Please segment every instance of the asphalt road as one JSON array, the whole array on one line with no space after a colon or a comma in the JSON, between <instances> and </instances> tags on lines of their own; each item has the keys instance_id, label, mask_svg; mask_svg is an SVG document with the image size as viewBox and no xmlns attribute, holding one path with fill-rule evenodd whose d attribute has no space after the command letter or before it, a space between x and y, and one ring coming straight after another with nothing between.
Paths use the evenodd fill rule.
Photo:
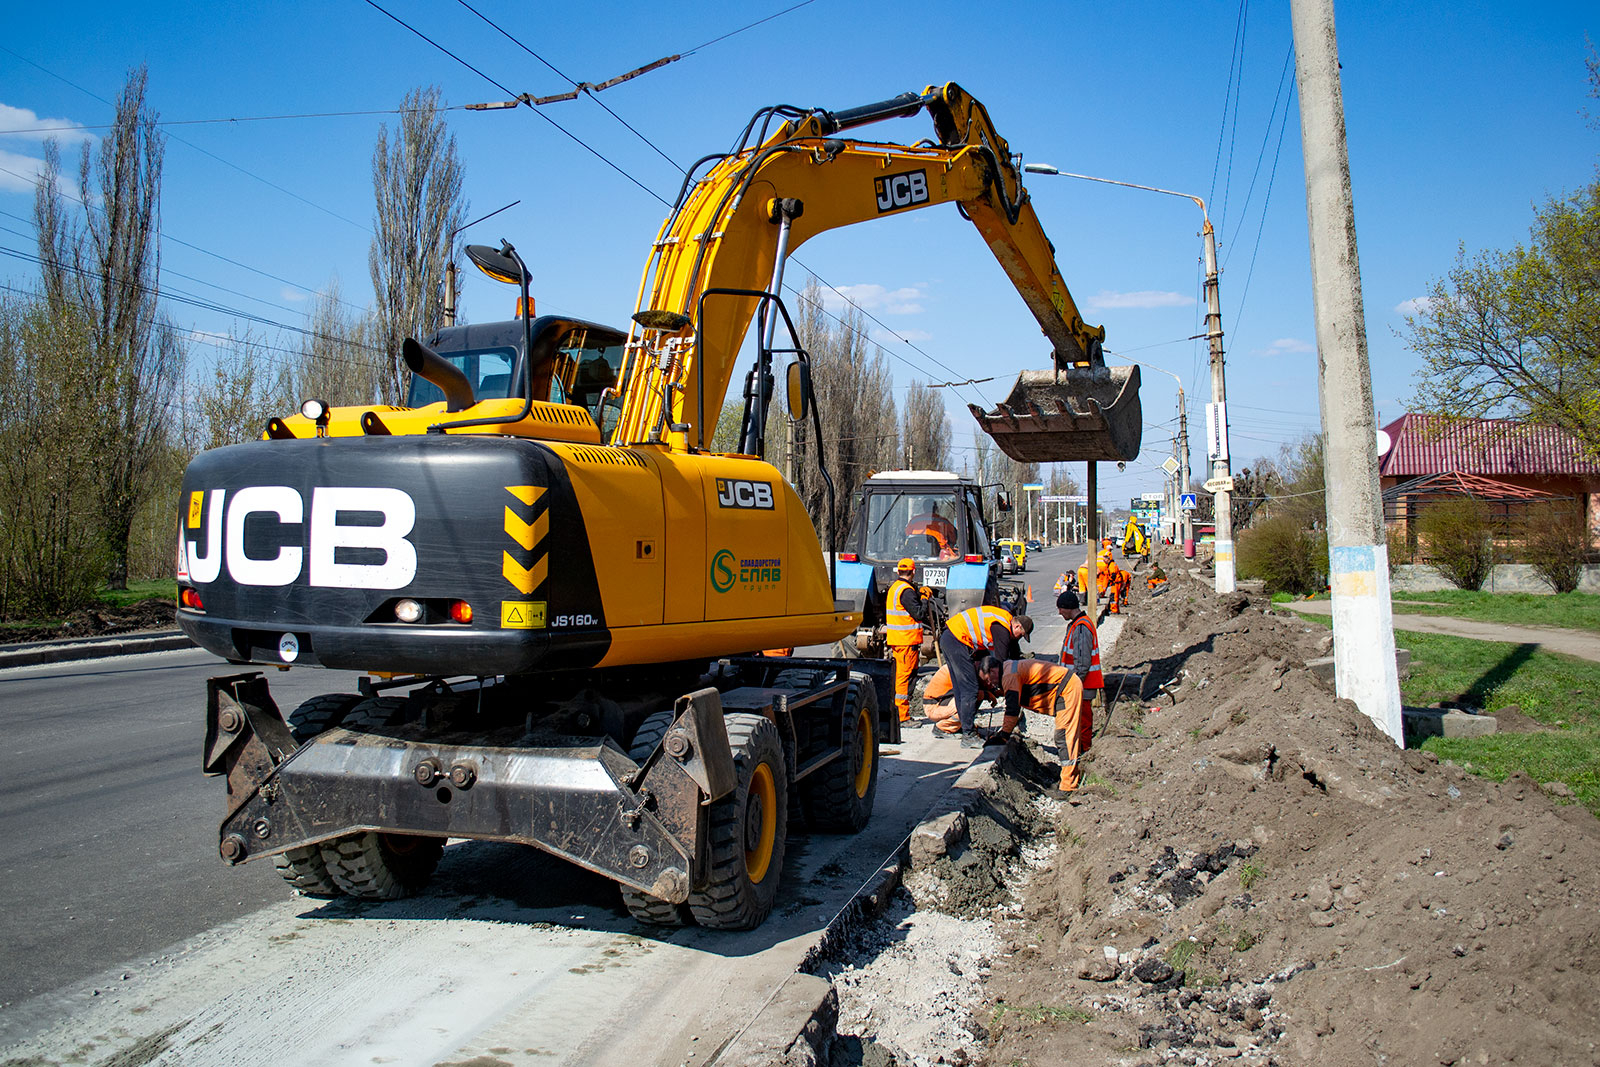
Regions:
<instances>
[{"instance_id":1,"label":"asphalt road","mask_svg":"<svg viewBox=\"0 0 1600 1067\"><path fill-rule=\"evenodd\" d=\"M0 946L0 1047L25 1056L45 1049L80 1048L91 1062L121 1053L139 1039L179 1042L193 1063L342 1063L357 1050L378 1062L430 1062L490 1055L509 1061L638 1064L700 1062L751 1020L830 920L970 762L974 753L919 729L883 761L875 820L860 836L792 835L776 914L761 929L742 934L640 927L626 914L611 883L527 848L464 841L448 847L434 883L416 899L380 904L295 898L266 862L228 868L216 856L223 785L199 773L205 677L235 670L198 650L0 671L0 862L8 911ZM1064 626L1054 610L1054 579L1083 550L1058 548L1035 554L1021 580L1034 587L1035 653L1057 652ZM306 669L271 674L274 696L287 708L316 693L354 690L354 676Z\"/></svg>"},{"instance_id":2,"label":"asphalt road","mask_svg":"<svg viewBox=\"0 0 1600 1067\"><path fill-rule=\"evenodd\" d=\"M55 988L293 895L269 864L230 869L217 858L217 825L222 815L223 785L200 773L206 677L239 671L199 649L0 670L0 876L7 915L0 931L0 1006ZM317 693L354 690L356 674L300 670L271 673L274 695L286 709Z\"/></svg>"}]
</instances>

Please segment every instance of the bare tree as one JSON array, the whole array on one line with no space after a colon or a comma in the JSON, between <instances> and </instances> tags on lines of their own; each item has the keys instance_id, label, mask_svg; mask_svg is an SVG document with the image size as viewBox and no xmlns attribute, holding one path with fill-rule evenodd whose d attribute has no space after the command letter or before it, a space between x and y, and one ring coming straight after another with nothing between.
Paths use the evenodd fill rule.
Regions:
<instances>
[{"instance_id":1,"label":"bare tree","mask_svg":"<svg viewBox=\"0 0 1600 1067\"><path fill-rule=\"evenodd\" d=\"M901 436L905 453L905 466L910 469L945 470L950 464L951 425L939 391L914 380L910 385L906 397Z\"/></svg>"},{"instance_id":2,"label":"bare tree","mask_svg":"<svg viewBox=\"0 0 1600 1067\"><path fill-rule=\"evenodd\" d=\"M59 187L59 155L50 144L35 198L35 222L47 304L53 317L81 314L87 325L87 345L82 354L92 370L83 404L100 433L98 490L102 530L108 558L107 584L116 589L126 588L131 530L143 493L149 485L167 442L170 403L180 380L185 352L178 333L158 321L160 192L164 145L156 126L156 114L146 106L146 73L143 67L131 72L117 103L115 122L94 153L85 144L78 169L79 202L86 207L81 222L63 208Z\"/></svg>"},{"instance_id":3,"label":"bare tree","mask_svg":"<svg viewBox=\"0 0 1600 1067\"><path fill-rule=\"evenodd\" d=\"M892 380L883 351L870 342L861 315L853 311L836 318L825 312L820 288L813 278L803 292L797 306L796 328L812 363L813 387L823 438L820 448L835 487L833 523L840 537L848 530L855 492L867 476L897 465L899 453L896 411L892 393ZM830 528L826 486L817 463L819 447L809 421L795 426L795 487L824 541ZM784 464L785 435L780 421L768 432L769 457L782 468Z\"/></svg>"},{"instance_id":4,"label":"bare tree","mask_svg":"<svg viewBox=\"0 0 1600 1067\"><path fill-rule=\"evenodd\" d=\"M335 405L362 405L382 402L390 374L387 350L379 346L376 319L371 315L353 314L342 299L337 279L315 296L297 354L286 364L280 380L280 392L291 405L313 396Z\"/></svg>"},{"instance_id":5,"label":"bare tree","mask_svg":"<svg viewBox=\"0 0 1600 1067\"><path fill-rule=\"evenodd\" d=\"M425 337L442 325L444 268L455 259L454 233L464 222L467 204L462 195L462 168L456 155L456 144L439 110L440 91L433 87L411 91L402 103L401 116L391 144L388 126L381 126L372 159L375 201L374 234L369 255L369 269L375 296L376 340L387 360L385 391L391 403L403 402L410 376L400 356L401 343L406 336Z\"/></svg>"},{"instance_id":6,"label":"bare tree","mask_svg":"<svg viewBox=\"0 0 1600 1067\"><path fill-rule=\"evenodd\" d=\"M185 451L191 456L203 451L258 438L268 420L284 408L284 397L268 367L261 343L252 335L234 338L228 350L220 352L209 373L193 383L183 422Z\"/></svg>"}]
</instances>

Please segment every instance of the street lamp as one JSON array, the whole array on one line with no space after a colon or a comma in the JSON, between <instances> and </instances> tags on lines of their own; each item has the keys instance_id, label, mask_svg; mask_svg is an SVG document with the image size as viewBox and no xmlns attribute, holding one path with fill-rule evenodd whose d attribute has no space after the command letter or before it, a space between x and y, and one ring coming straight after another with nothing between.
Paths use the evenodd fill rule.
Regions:
<instances>
[{"instance_id":1,"label":"street lamp","mask_svg":"<svg viewBox=\"0 0 1600 1067\"><path fill-rule=\"evenodd\" d=\"M1236 583L1231 514L1231 493L1233 486L1229 463L1223 352L1216 247L1213 227L1203 199L1195 195L1152 186L1063 171L1049 164L1029 163L1022 168L1027 173L1067 177L1180 197L1192 201L1202 210L1207 317L1207 332L1212 380L1213 400L1208 406L1208 454L1211 465L1211 477L1206 483L1206 490L1214 494L1215 533L1214 538L1215 590L1219 593L1235 592Z\"/></svg>"}]
</instances>

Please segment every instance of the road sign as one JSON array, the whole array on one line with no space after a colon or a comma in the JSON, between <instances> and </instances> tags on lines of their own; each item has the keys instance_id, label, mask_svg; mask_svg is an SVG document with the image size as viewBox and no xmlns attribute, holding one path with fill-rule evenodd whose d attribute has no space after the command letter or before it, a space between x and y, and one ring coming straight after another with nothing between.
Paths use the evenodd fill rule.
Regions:
<instances>
[{"instance_id":1,"label":"road sign","mask_svg":"<svg viewBox=\"0 0 1600 1067\"><path fill-rule=\"evenodd\" d=\"M1164 500L1164 494L1157 492L1146 492L1141 494L1140 500L1144 503L1156 503L1158 504Z\"/></svg>"},{"instance_id":2,"label":"road sign","mask_svg":"<svg viewBox=\"0 0 1600 1067\"><path fill-rule=\"evenodd\" d=\"M1042 483L1030 483L1024 484L1021 487L1023 491L1029 491L1042 492L1045 487Z\"/></svg>"},{"instance_id":3,"label":"road sign","mask_svg":"<svg viewBox=\"0 0 1600 1067\"><path fill-rule=\"evenodd\" d=\"M1232 492L1234 488L1234 480L1230 477L1226 478L1214 478L1205 482L1203 487L1206 492L1214 494L1222 492Z\"/></svg>"},{"instance_id":4,"label":"road sign","mask_svg":"<svg viewBox=\"0 0 1600 1067\"><path fill-rule=\"evenodd\" d=\"M1073 501L1073 498L1065 495L1044 495L1039 498L1041 503L1068 503Z\"/></svg>"},{"instance_id":5,"label":"road sign","mask_svg":"<svg viewBox=\"0 0 1600 1067\"><path fill-rule=\"evenodd\" d=\"M1162 468L1169 476L1177 473L1180 467L1179 463L1174 457L1168 456L1162 463Z\"/></svg>"},{"instance_id":6,"label":"road sign","mask_svg":"<svg viewBox=\"0 0 1600 1067\"><path fill-rule=\"evenodd\" d=\"M1193 493L1184 493L1180 495L1180 506L1183 511L1193 511L1197 509L1197 495Z\"/></svg>"},{"instance_id":7,"label":"road sign","mask_svg":"<svg viewBox=\"0 0 1600 1067\"><path fill-rule=\"evenodd\" d=\"M1227 416L1224 404L1213 403L1206 403L1207 436L1208 442L1208 460L1228 460Z\"/></svg>"}]
</instances>

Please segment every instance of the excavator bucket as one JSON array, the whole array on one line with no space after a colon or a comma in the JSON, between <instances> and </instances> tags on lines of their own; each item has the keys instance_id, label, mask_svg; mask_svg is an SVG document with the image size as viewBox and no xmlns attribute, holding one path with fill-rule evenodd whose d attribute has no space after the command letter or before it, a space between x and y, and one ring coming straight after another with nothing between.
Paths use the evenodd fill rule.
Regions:
<instances>
[{"instance_id":1,"label":"excavator bucket","mask_svg":"<svg viewBox=\"0 0 1600 1067\"><path fill-rule=\"evenodd\" d=\"M1019 462L1130 461L1138 456L1142 435L1142 409L1139 396L1140 376L1138 366L1108 367L1103 364L1097 366L1021 372L1007 400L990 413L969 404L973 416L1006 455Z\"/></svg>"}]
</instances>

